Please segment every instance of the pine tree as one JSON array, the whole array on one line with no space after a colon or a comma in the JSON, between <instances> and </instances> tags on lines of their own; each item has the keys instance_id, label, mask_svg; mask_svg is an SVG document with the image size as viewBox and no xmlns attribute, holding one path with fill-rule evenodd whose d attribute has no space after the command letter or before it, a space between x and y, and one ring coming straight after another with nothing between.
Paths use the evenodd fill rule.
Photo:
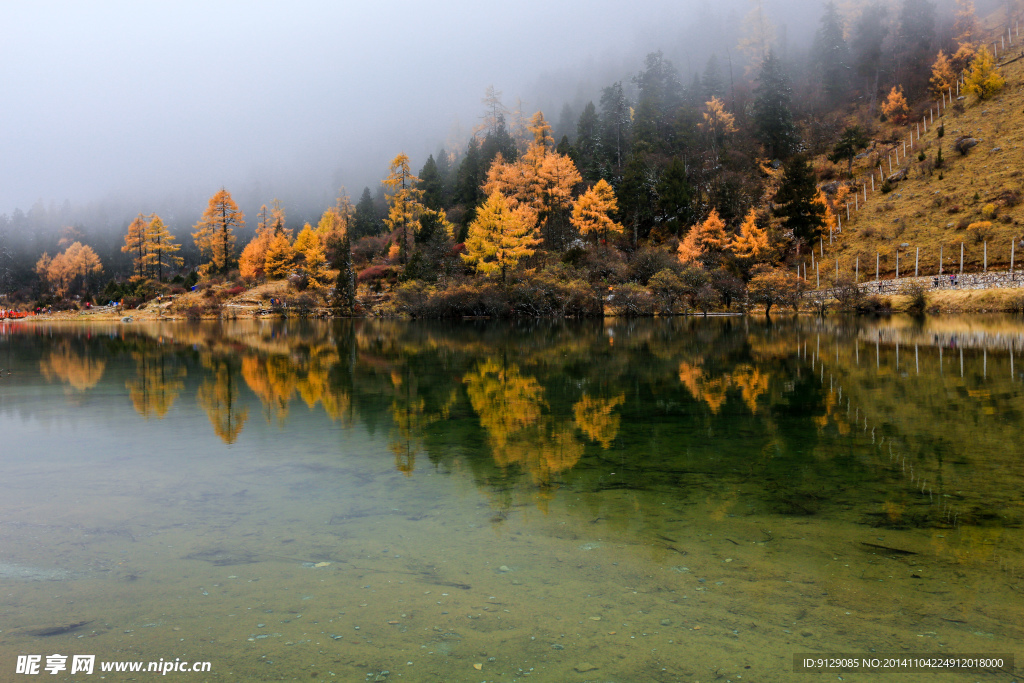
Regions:
<instances>
[{"instance_id":1,"label":"pine tree","mask_svg":"<svg viewBox=\"0 0 1024 683\"><path fill-rule=\"evenodd\" d=\"M163 271L165 267L170 268L183 266L183 259L176 254L181 248L158 215L152 213L146 227L146 240L147 244L146 265L150 272L155 268L158 280L163 282Z\"/></svg>"},{"instance_id":2,"label":"pine tree","mask_svg":"<svg viewBox=\"0 0 1024 683\"><path fill-rule=\"evenodd\" d=\"M660 222L673 234L680 234L682 226L687 225L693 220L694 191L687 175L686 165L681 157L674 157L662 174L655 191Z\"/></svg>"},{"instance_id":3,"label":"pine tree","mask_svg":"<svg viewBox=\"0 0 1024 683\"><path fill-rule=\"evenodd\" d=\"M857 73L865 82L864 90L871 98L873 112L882 57L883 43L889 31L888 24L888 8L879 1L864 7L854 26L851 46Z\"/></svg>"},{"instance_id":4,"label":"pine tree","mask_svg":"<svg viewBox=\"0 0 1024 683\"><path fill-rule=\"evenodd\" d=\"M481 186L483 174L478 140L474 137L469 140L466 152L458 168L456 186L456 199L470 210L476 207L482 197Z\"/></svg>"},{"instance_id":5,"label":"pine tree","mask_svg":"<svg viewBox=\"0 0 1024 683\"><path fill-rule=\"evenodd\" d=\"M784 220L786 228L792 231L794 238L808 244L819 237L824 220L824 210L816 200L818 195L813 170L807 157L802 154L797 154L791 158L785 166L783 180L773 202L777 205L774 214Z\"/></svg>"},{"instance_id":6,"label":"pine tree","mask_svg":"<svg viewBox=\"0 0 1024 683\"><path fill-rule=\"evenodd\" d=\"M701 87L701 101L706 101L716 98L720 100L725 97L725 87L718 59L716 55L712 54L707 60L703 74L700 81Z\"/></svg>"},{"instance_id":7,"label":"pine tree","mask_svg":"<svg viewBox=\"0 0 1024 683\"><path fill-rule=\"evenodd\" d=\"M196 245L205 258L209 259L209 263L204 265L205 271L227 272L234 262L235 231L244 228L244 214L240 211L229 193L223 188L210 198L210 200L201 220L194 226L197 231L192 234Z\"/></svg>"},{"instance_id":8,"label":"pine tree","mask_svg":"<svg viewBox=\"0 0 1024 683\"><path fill-rule=\"evenodd\" d=\"M369 187L365 187L359 201L356 206L353 230L353 237L357 239L364 236L378 234L380 231L380 221L377 215L373 197Z\"/></svg>"},{"instance_id":9,"label":"pine tree","mask_svg":"<svg viewBox=\"0 0 1024 683\"><path fill-rule=\"evenodd\" d=\"M618 209L616 198L613 189L605 180L601 179L576 200L573 208L571 222L574 227L584 236L592 235L605 241L609 232L622 234L624 229L622 225L614 221L611 217Z\"/></svg>"},{"instance_id":10,"label":"pine tree","mask_svg":"<svg viewBox=\"0 0 1024 683\"><path fill-rule=\"evenodd\" d=\"M780 60L775 56L774 51L770 51L762 64L755 93L754 107L754 117L755 137L764 145L769 156L773 158L786 158L796 150L798 143L798 137L791 110L792 93L789 79L784 72Z\"/></svg>"},{"instance_id":11,"label":"pine tree","mask_svg":"<svg viewBox=\"0 0 1024 683\"><path fill-rule=\"evenodd\" d=\"M908 75L912 76L923 71L928 57L931 53L931 45L935 38L936 10L935 5L928 0L902 0L899 17L899 37L905 56L907 71Z\"/></svg>"},{"instance_id":12,"label":"pine tree","mask_svg":"<svg viewBox=\"0 0 1024 683\"><path fill-rule=\"evenodd\" d=\"M601 108L601 131L602 147L606 152L609 165L613 173L613 179L617 179L621 176L629 146L629 135L631 123L631 109L630 104L624 93L621 82L617 82L603 89L600 102Z\"/></svg>"},{"instance_id":13,"label":"pine tree","mask_svg":"<svg viewBox=\"0 0 1024 683\"><path fill-rule=\"evenodd\" d=\"M594 182L602 177L602 160L605 155L601 147L601 123L593 102L588 102L576 125L576 139L575 148L577 157L576 163L582 177L587 181Z\"/></svg>"},{"instance_id":14,"label":"pine tree","mask_svg":"<svg viewBox=\"0 0 1024 683\"><path fill-rule=\"evenodd\" d=\"M420 181L418 186L423 192L423 204L430 209L439 210L442 206L443 184L435 161L433 155L429 155L419 175Z\"/></svg>"},{"instance_id":15,"label":"pine tree","mask_svg":"<svg viewBox=\"0 0 1024 683\"><path fill-rule=\"evenodd\" d=\"M141 212L130 224L125 239L125 245L120 248L123 253L129 253L133 255L133 266L138 276L143 276L145 272L146 254L146 220Z\"/></svg>"},{"instance_id":16,"label":"pine tree","mask_svg":"<svg viewBox=\"0 0 1024 683\"><path fill-rule=\"evenodd\" d=\"M833 163L838 163L843 160L848 161L848 172L852 178L852 162L859 150L867 146L869 141L862 129L858 126L852 126L846 128L837 142L828 158Z\"/></svg>"},{"instance_id":17,"label":"pine tree","mask_svg":"<svg viewBox=\"0 0 1024 683\"><path fill-rule=\"evenodd\" d=\"M829 103L836 103L846 94L849 82L849 50L844 35L842 19L834 2L830 0L827 4L814 40L811 53L819 84Z\"/></svg>"},{"instance_id":18,"label":"pine tree","mask_svg":"<svg viewBox=\"0 0 1024 683\"><path fill-rule=\"evenodd\" d=\"M655 190L655 176L644 155L634 151L624 169L622 178L617 194L621 213L624 219L624 224L632 231L632 245L636 248L640 238L646 238L654 222L654 208L657 204L657 194Z\"/></svg>"},{"instance_id":19,"label":"pine tree","mask_svg":"<svg viewBox=\"0 0 1024 683\"><path fill-rule=\"evenodd\" d=\"M504 283L509 270L514 270L520 260L532 255L539 240L534 237L535 229L530 214L521 208L513 209L508 199L499 192L493 192L479 209L476 217L470 225L465 254L461 254L464 261L476 267L478 271L488 274L500 271Z\"/></svg>"}]
</instances>

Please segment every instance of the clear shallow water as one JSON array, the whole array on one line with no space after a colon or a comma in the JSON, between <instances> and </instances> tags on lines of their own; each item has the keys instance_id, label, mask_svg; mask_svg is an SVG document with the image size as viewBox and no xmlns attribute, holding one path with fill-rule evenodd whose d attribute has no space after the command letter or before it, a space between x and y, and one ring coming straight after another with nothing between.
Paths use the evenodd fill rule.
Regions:
<instances>
[{"instance_id":1,"label":"clear shallow water","mask_svg":"<svg viewBox=\"0 0 1024 683\"><path fill-rule=\"evenodd\" d=\"M989 317L867 322L723 319L557 324L347 322L322 324L125 325L0 327L0 680L12 679L17 654L96 654L99 660L209 660L210 674L170 674L188 680L625 681L791 680L794 653L1014 653L1024 635L1022 414L1024 410L1024 325L1018 319ZM843 674L844 680L1016 680L1012 674ZM81 622L86 624L55 636L36 633Z\"/></svg>"}]
</instances>

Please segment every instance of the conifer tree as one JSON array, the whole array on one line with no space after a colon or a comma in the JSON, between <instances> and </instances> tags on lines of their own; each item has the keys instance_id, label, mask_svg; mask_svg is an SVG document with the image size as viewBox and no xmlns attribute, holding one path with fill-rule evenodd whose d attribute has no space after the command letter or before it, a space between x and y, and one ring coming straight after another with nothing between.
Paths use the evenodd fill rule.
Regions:
<instances>
[{"instance_id":1,"label":"conifer tree","mask_svg":"<svg viewBox=\"0 0 1024 683\"><path fill-rule=\"evenodd\" d=\"M717 55L713 54L707 60L703 74L700 81L701 87L701 101L707 101L713 99L723 99L726 93L723 79Z\"/></svg>"},{"instance_id":2,"label":"conifer tree","mask_svg":"<svg viewBox=\"0 0 1024 683\"><path fill-rule=\"evenodd\" d=\"M982 48L977 54L971 64L971 68L965 79L965 90L969 93L976 95L979 100L985 100L1001 90L1005 85L1005 81L996 69L993 59L987 48Z\"/></svg>"},{"instance_id":3,"label":"conifer tree","mask_svg":"<svg viewBox=\"0 0 1024 683\"><path fill-rule=\"evenodd\" d=\"M274 235L269 242L266 253L264 271L267 278L272 280L283 279L291 273L295 259L295 252L286 233L282 230Z\"/></svg>"},{"instance_id":4,"label":"conifer tree","mask_svg":"<svg viewBox=\"0 0 1024 683\"><path fill-rule=\"evenodd\" d=\"M420 172L418 186L423 192L423 204L428 208L437 210L442 208L443 194L443 183L434 158L431 153Z\"/></svg>"},{"instance_id":5,"label":"conifer tree","mask_svg":"<svg viewBox=\"0 0 1024 683\"><path fill-rule=\"evenodd\" d=\"M205 271L226 272L234 263L235 230L244 228L244 214L240 211L229 193L223 188L212 196L201 220L194 226L196 230L193 235L196 244L203 256L210 261L203 267Z\"/></svg>"},{"instance_id":6,"label":"conifer tree","mask_svg":"<svg viewBox=\"0 0 1024 683\"><path fill-rule=\"evenodd\" d=\"M798 137L791 110L792 92L789 79L784 72L780 61L775 55L773 51L769 51L761 67L755 92L754 113L755 136L764 145L769 156L773 158L786 158L795 151L798 143Z\"/></svg>"},{"instance_id":7,"label":"conifer tree","mask_svg":"<svg viewBox=\"0 0 1024 683\"><path fill-rule=\"evenodd\" d=\"M784 220L785 227L792 231L794 238L809 244L818 238L825 218L823 208L817 201L818 192L815 181L813 170L807 157L802 154L797 154L791 158L785 166L783 180L773 202L777 205L775 215Z\"/></svg>"},{"instance_id":8,"label":"conifer tree","mask_svg":"<svg viewBox=\"0 0 1024 683\"><path fill-rule=\"evenodd\" d=\"M883 115L894 123L901 125L906 123L909 115L909 108L902 86L893 86L886 100L881 107Z\"/></svg>"},{"instance_id":9,"label":"conifer tree","mask_svg":"<svg viewBox=\"0 0 1024 683\"><path fill-rule=\"evenodd\" d=\"M144 216L140 213L130 224L125 239L125 245L121 247L121 252L133 254L133 266L138 276L143 276L145 272L146 256L146 228L147 224Z\"/></svg>"},{"instance_id":10,"label":"conifer tree","mask_svg":"<svg viewBox=\"0 0 1024 683\"><path fill-rule=\"evenodd\" d=\"M621 81L603 89L600 102L601 108L601 130L602 146L607 155L608 163L612 170L613 178L617 179L621 176L627 155L631 122L631 109L629 101L625 96Z\"/></svg>"},{"instance_id":11,"label":"conifer tree","mask_svg":"<svg viewBox=\"0 0 1024 683\"><path fill-rule=\"evenodd\" d=\"M180 267L184 262L182 258L176 255L181 248L158 215L152 213L146 227L147 253L145 257L146 265L150 272L155 268L158 281L163 281L163 274L164 268Z\"/></svg>"},{"instance_id":12,"label":"conifer tree","mask_svg":"<svg viewBox=\"0 0 1024 683\"><path fill-rule=\"evenodd\" d=\"M602 162L605 155L601 147L601 124L594 102L588 102L583 111L576 126L576 163L581 175L585 180L594 182L602 177Z\"/></svg>"},{"instance_id":13,"label":"conifer tree","mask_svg":"<svg viewBox=\"0 0 1024 683\"><path fill-rule=\"evenodd\" d=\"M694 192L687 175L686 165L681 157L673 158L661 176L654 193L657 197L657 207L661 222L672 234L680 234L682 226L689 225L694 218Z\"/></svg>"},{"instance_id":14,"label":"conifer tree","mask_svg":"<svg viewBox=\"0 0 1024 683\"><path fill-rule=\"evenodd\" d=\"M461 254L464 261L475 266L478 271L487 274L501 271L502 282L506 282L507 270L514 270L520 260L532 255L539 241L534 235L535 230L530 213L522 207L513 209L509 200L499 192L493 192L479 209L476 217L470 225L465 254Z\"/></svg>"},{"instance_id":15,"label":"conifer tree","mask_svg":"<svg viewBox=\"0 0 1024 683\"><path fill-rule=\"evenodd\" d=\"M848 173L852 178L852 162L859 150L867 146L869 141L862 129L858 126L850 126L845 129L828 157L829 161L833 163L838 163L843 160L848 161Z\"/></svg>"},{"instance_id":16,"label":"conifer tree","mask_svg":"<svg viewBox=\"0 0 1024 683\"><path fill-rule=\"evenodd\" d=\"M830 0L825 6L825 11L820 22L811 51L813 62L822 91L829 103L836 103L846 94L849 83L849 65L850 57L840 14L834 2Z\"/></svg>"},{"instance_id":17,"label":"conifer tree","mask_svg":"<svg viewBox=\"0 0 1024 683\"><path fill-rule=\"evenodd\" d=\"M768 230L757 225L757 211L751 207L741 225L739 234L729 243L729 247L736 256L756 262L762 260L769 252Z\"/></svg>"},{"instance_id":18,"label":"conifer tree","mask_svg":"<svg viewBox=\"0 0 1024 683\"><path fill-rule=\"evenodd\" d=\"M408 156L401 152L391 163L389 176L381 182L388 189L389 211L385 223L390 230L399 232L399 253L402 265L408 264L410 239L418 229L419 216L423 209L423 191L417 188L418 178L411 173Z\"/></svg>"},{"instance_id":19,"label":"conifer tree","mask_svg":"<svg viewBox=\"0 0 1024 683\"><path fill-rule=\"evenodd\" d=\"M584 236L592 235L605 241L609 232L622 233L624 229L622 225L614 221L611 217L617 210L617 203L613 188L602 178L575 201L571 221L573 226Z\"/></svg>"},{"instance_id":20,"label":"conifer tree","mask_svg":"<svg viewBox=\"0 0 1024 683\"><path fill-rule=\"evenodd\" d=\"M351 237L354 239L369 235L374 235L380 232L380 220L377 215L373 197L369 187L365 187L355 208L354 224Z\"/></svg>"},{"instance_id":21,"label":"conifer tree","mask_svg":"<svg viewBox=\"0 0 1024 683\"><path fill-rule=\"evenodd\" d=\"M943 50L940 50L932 67L932 73L930 81L930 89L932 94L937 98L947 93L951 87L955 85L957 78L950 59Z\"/></svg>"}]
</instances>

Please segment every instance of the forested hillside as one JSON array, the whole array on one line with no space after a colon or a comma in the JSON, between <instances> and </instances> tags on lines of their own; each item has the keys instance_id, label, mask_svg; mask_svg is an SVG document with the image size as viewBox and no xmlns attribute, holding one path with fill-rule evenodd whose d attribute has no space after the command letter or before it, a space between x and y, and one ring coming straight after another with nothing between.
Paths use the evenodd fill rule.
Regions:
<instances>
[{"instance_id":1,"label":"forested hillside","mask_svg":"<svg viewBox=\"0 0 1024 683\"><path fill-rule=\"evenodd\" d=\"M265 281L285 280L320 303L348 313L369 310L423 315L598 314L607 301L619 313L650 314L732 307L738 300L781 306L825 275L831 282L894 272L896 252L911 253L922 273L933 273L964 245L967 266L977 268L1009 261L1022 185L1013 164L1019 145L1019 43L1016 1L980 19L970 0L943 7L927 0L903 0L852 6L825 3L810 49L793 50L758 0L742 21L742 40L709 57L698 72L684 73L660 51L650 52L635 73L600 88L600 95L577 112L567 103L554 125L548 113L511 106L493 86L482 96L480 125L467 140L441 146L418 168L398 149L380 185L342 196L321 214L289 221L283 204L270 196L255 217L245 217L225 187L211 197L206 211L195 225L181 225L172 217L141 213L116 235L89 227L109 218L74 209L38 206L0 218L4 290L16 304L76 297L141 301L193 285L219 287L216 303Z\"/></svg>"}]
</instances>

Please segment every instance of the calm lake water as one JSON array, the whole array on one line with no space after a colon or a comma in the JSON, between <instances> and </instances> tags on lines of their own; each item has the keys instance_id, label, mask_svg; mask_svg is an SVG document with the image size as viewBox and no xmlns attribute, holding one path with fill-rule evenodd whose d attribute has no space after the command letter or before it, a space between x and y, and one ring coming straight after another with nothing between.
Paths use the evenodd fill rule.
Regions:
<instances>
[{"instance_id":1,"label":"calm lake water","mask_svg":"<svg viewBox=\"0 0 1024 683\"><path fill-rule=\"evenodd\" d=\"M99 673L100 661L210 661L210 673L168 674L177 680L500 681L1012 681L1013 673L793 674L794 654L1019 654L1024 637L1024 452L1024 322L1019 318L975 317L870 321L734 318L515 324L390 322L55 325L4 324L0 334L0 680L31 680L14 674L18 655L97 655L96 674L41 673L48 680L146 680L157 674Z\"/></svg>"}]
</instances>

